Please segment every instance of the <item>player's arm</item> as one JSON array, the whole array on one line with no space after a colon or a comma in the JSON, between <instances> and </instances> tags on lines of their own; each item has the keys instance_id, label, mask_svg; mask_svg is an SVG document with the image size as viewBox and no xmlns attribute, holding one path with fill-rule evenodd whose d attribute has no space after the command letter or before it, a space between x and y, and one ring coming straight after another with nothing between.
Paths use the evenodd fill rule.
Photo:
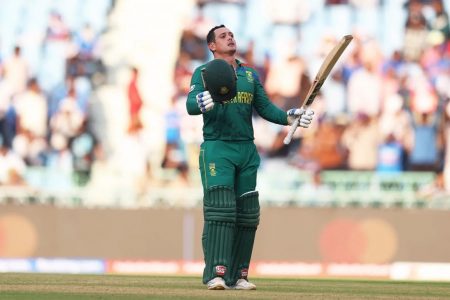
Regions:
<instances>
[{"instance_id":1,"label":"player's arm","mask_svg":"<svg viewBox=\"0 0 450 300\"><path fill-rule=\"evenodd\" d=\"M188 95L186 105L187 111L189 115L197 115L208 112L214 107L214 103L212 98L208 91L205 91L203 83L201 76L201 69L200 67L195 70L193 75L191 79L190 91Z\"/></svg>"},{"instance_id":2,"label":"player's arm","mask_svg":"<svg viewBox=\"0 0 450 300\"><path fill-rule=\"evenodd\" d=\"M196 95L204 91L204 87L201 78L201 73L199 68L197 68L194 72L191 79L190 87L190 91L188 95L186 105L187 111L189 115L198 115L202 113L200 109L197 104Z\"/></svg>"}]
</instances>

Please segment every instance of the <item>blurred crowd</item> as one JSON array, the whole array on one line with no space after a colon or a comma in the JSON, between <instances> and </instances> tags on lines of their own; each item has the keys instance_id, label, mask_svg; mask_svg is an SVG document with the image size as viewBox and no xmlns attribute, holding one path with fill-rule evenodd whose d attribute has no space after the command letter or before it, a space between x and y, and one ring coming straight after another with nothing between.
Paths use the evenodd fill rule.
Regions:
<instances>
[{"instance_id":1,"label":"blurred crowd","mask_svg":"<svg viewBox=\"0 0 450 300\"><path fill-rule=\"evenodd\" d=\"M69 24L62 13L73 14L70 10L76 8L69 5L60 11L56 10L57 6L44 1L39 9L34 9L30 3L19 1L14 4L10 3L2 3L2 22L12 22L1 29L0 42L11 42L6 46L2 45L0 55L0 185L26 185L34 179L27 177L29 168L43 168L57 172L60 179L53 182L63 188L70 188L74 183L82 185L88 182L92 163L102 152L90 125L90 115L89 104L93 91L102 81L105 71L100 57L99 44L100 28L95 28L89 23L89 19ZM90 5L100 9L103 4L97 0L97 5ZM20 22L14 23L17 12ZM78 8L82 7L83 3L78 3ZM16 33L14 39L9 38Z\"/></svg>"},{"instance_id":2,"label":"blurred crowd","mask_svg":"<svg viewBox=\"0 0 450 300\"><path fill-rule=\"evenodd\" d=\"M289 146L282 144L287 130L262 120L255 113L254 120L256 141L264 160L282 158L295 166L309 170L362 170L382 172L423 171L436 172L438 188L450 190L450 159L447 155L450 145L450 31L448 14L442 0L421 1L413 0L399 4L406 17L402 29L400 48L383 52L382 39L356 27L349 34L354 35L354 40L327 80L318 98L313 105L316 115L313 129L300 132ZM284 26L295 33L294 39L284 39L284 49L266 54L262 59L255 59L255 41L250 39L241 50L240 56L242 60L256 68L269 96L275 104L286 110L299 105L300 99L304 99L315 73L328 52L339 41L340 36L329 32L316 37L318 46L310 56L294 50L304 45L301 28L311 21L307 18L290 19L291 14L287 14L284 19L278 16L273 26ZM204 41L205 33L216 21L205 17L209 1L199 1L197 15L182 35L179 58L175 70L175 79L179 101L183 102L189 90L189 80L195 67L211 58ZM375 13L387 4L380 1L325 1L321 10L329 12L338 11L345 7L354 14L359 10L369 9ZM287 11L295 5L300 9L307 1L279 1L279 11ZM223 7L245 8L244 1L220 1ZM182 145L187 142L180 137L178 144ZM237 34L237 43L241 42Z\"/></svg>"},{"instance_id":3,"label":"blurred crowd","mask_svg":"<svg viewBox=\"0 0 450 300\"><path fill-rule=\"evenodd\" d=\"M163 116L165 143L159 167L163 170L174 171L179 185L190 186L200 184L192 181L192 175L198 172L198 147L202 140L201 117L188 116L184 110L193 69L212 58L205 43L205 35L211 27L223 23L236 33L240 59L256 68L271 100L282 109L297 107L306 94L317 70L327 53L339 40L342 32L321 29L315 25L338 20L330 25L354 36L354 40L332 72L313 106L316 114L312 129L297 132L293 142L287 146L282 143L288 129L265 121L254 114L255 142L259 148L263 163L280 158L292 166L315 172L322 170L364 170L381 172L430 171L438 174L438 188L450 190L450 134L450 33L448 9L444 0L372 1L353 0L329 1L278 0L275 7L273 1L232 0L215 1L197 0L190 18L182 29L179 45L179 53L173 69L173 92ZM67 183L59 181L58 185L83 186L90 181L93 163L105 159L101 137L104 133L93 128L91 122L96 116L90 105L94 92L107 80L108 70L102 62L101 35L106 26L93 26L88 22L71 27L65 20L65 15L56 10L47 12L46 22L38 41L33 44L37 50L30 50L30 44L19 38L10 50L0 49L0 185L20 185L32 181L27 170L34 168L54 169L61 175L66 174ZM148 153L138 137L146 125L142 112L146 103L140 90L140 66L128 64L129 80L126 85L127 137L122 143L123 149L137 149L132 153L123 153L129 169L134 162L141 164L134 169L143 171L141 175L151 181L156 170L148 170ZM380 19L369 17L378 14L389 15L389 6L398 9L405 15L404 23L400 17L392 22L401 26L382 31L373 31ZM250 16L256 6L264 6L269 17ZM114 1L104 1L105 15L95 17L106 19ZM389 44L391 30L399 33L396 45ZM27 51L34 53L34 64L22 54Z\"/></svg>"}]
</instances>

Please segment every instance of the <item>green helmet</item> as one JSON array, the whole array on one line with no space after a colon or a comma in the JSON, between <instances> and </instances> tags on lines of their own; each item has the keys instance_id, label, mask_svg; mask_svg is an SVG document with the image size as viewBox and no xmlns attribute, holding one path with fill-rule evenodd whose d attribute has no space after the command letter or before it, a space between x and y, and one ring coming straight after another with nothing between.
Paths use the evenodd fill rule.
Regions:
<instances>
[{"instance_id":1,"label":"green helmet","mask_svg":"<svg viewBox=\"0 0 450 300\"><path fill-rule=\"evenodd\" d=\"M205 89L209 91L212 97L215 102L224 102L232 99L236 96L237 92L236 83L237 79L235 71L232 65L228 64L225 60L221 59L214 59L205 65L205 66L201 71L203 82Z\"/></svg>"}]
</instances>

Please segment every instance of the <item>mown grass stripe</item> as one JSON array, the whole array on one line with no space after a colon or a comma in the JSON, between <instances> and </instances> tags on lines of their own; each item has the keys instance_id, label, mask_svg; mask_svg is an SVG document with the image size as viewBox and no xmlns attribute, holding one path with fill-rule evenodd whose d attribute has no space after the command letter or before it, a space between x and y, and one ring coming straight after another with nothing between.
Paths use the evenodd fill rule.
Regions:
<instances>
[{"instance_id":1,"label":"mown grass stripe","mask_svg":"<svg viewBox=\"0 0 450 300\"><path fill-rule=\"evenodd\" d=\"M356 280L273 278L257 278L251 279L259 288L255 291L207 291L199 276L192 277L116 275L70 275L48 274L0 274L0 299L4 300L15 299L49 300L58 299L122 299L126 300L137 299L277 299L397 299L450 299L450 282L383 281L379 280Z\"/></svg>"}]
</instances>

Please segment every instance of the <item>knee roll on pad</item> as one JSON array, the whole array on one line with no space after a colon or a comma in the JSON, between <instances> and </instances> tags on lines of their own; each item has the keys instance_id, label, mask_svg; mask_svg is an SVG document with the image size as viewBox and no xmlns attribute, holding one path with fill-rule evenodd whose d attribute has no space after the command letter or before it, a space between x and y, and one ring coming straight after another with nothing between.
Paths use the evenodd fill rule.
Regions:
<instances>
[{"instance_id":1,"label":"knee roll on pad","mask_svg":"<svg viewBox=\"0 0 450 300\"><path fill-rule=\"evenodd\" d=\"M212 221L225 222L236 223L236 204L234 191L231 187L223 186L215 186L208 189L205 194L204 199L204 217L205 221Z\"/></svg>"},{"instance_id":2,"label":"knee roll on pad","mask_svg":"<svg viewBox=\"0 0 450 300\"><path fill-rule=\"evenodd\" d=\"M257 227L259 223L260 211L259 198L259 194L257 191L253 191L244 194L240 196L237 200L237 219L236 221L238 226L249 227Z\"/></svg>"}]
</instances>

